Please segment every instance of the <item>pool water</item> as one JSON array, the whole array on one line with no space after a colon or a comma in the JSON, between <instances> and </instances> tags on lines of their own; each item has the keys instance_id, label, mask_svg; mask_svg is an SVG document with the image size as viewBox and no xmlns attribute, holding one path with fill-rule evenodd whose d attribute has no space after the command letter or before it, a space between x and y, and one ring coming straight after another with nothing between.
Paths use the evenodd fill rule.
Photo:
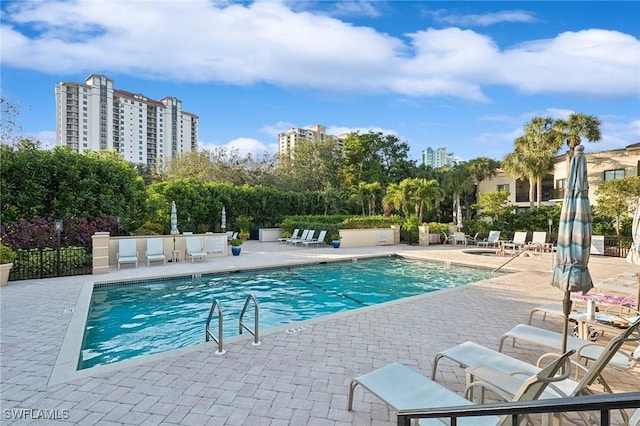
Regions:
<instances>
[{"instance_id":1,"label":"pool water","mask_svg":"<svg viewBox=\"0 0 640 426\"><path fill-rule=\"evenodd\" d=\"M213 300L219 300L223 313L224 336L237 335L239 315L249 294L254 294L258 301L260 330L363 307L479 281L490 277L491 271L395 257L369 259L235 273L211 274L196 279L185 278L94 288L85 329L84 339L78 367L80 369L193 345L205 341L205 325ZM244 318L244 322L253 326L253 309L251 304ZM214 317L210 328L217 334L217 322Z\"/></svg>"}]
</instances>

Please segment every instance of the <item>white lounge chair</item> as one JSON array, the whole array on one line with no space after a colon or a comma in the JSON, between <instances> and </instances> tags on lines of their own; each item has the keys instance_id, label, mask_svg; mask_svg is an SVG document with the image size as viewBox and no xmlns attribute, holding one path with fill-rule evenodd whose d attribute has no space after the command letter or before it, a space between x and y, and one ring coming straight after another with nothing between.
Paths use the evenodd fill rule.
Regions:
<instances>
[{"instance_id":1,"label":"white lounge chair","mask_svg":"<svg viewBox=\"0 0 640 426\"><path fill-rule=\"evenodd\" d=\"M117 259L118 269L120 269L121 264L126 263L134 263L136 268L138 265L138 254L136 246L136 239L122 239L118 241L119 246L118 248Z\"/></svg>"},{"instance_id":2,"label":"white lounge chair","mask_svg":"<svg viewBox=\"0 0 640 426\"><path fill-rule=\"evenodd\" d=\"M294 244L299 241L302 240L302 241L306 240L309 230L307 229L305 229L299 237L295 238L292 236L291 238L287 238L285 242L288 244Z\"/></svg>"},{"instance_id":3,"label":"white lounge chair","mask_svg":"<svg viewBox=\"0 0 640 426\"><path fill-rule=\"evenodd\" d=\"M572 362L574 367L579 369L583 372L581 380L577 382L568 378L555 383L546 389L542 398L555 398L571 396L577 396L590 393L588 388L597 380L607 392L612 393L612 390L601 374L603 370L612 360L624 343L637 339L629 337L640 327L640 319L638 321L618 335L614 336L602 350L599 356L587 367L577 362ZM438 363L443 358L447 358L464 367L482 365L490 367L516 378L524 376L529 376L539 371L539 367L533 365L472 342L467 342L437 353L434 359L432 374L432 379L436 377ZM516 391L514 383L500 383L498 387L503 391L512 394ZM626 413L622 412L623 417L628 420ZM587 419L586 423L591 424Z\"/></svg>"},{"instance_id":4,"label":"white lounge chair","mask_svg":"<svg viewBox=\"0 0 640 426\"><path fill-rule=\"evenodd\" d=\"M147 263L148 267L152 261L162 261L166 266L167 260L163 245L163 238L147 238L146 244L147 246L146 253Z\"/></svg>"},{"instance_id":5,"label":"white lounge chair","mask_svg":"<svg viewBox=\"0 0 640 426\"><path fill-rule=\"evenodd\" d=\"M474 403L400 363L396 362L353 379L351 383L348 398L348 411L352 411L354 391L356 387L360 386L372 393L396 411L401 410L423 410L453 406L473 405ZM555 375L563 365L568 364L568 358L574 351L569 351L524 381L518 381L520 387L514 394L512 401L529 401L538 399L546 388L551 382L564 380L571 373L569 367L561 377ZM510 424L511 418L507 416L500 418L496 416L484 416L480 417L461 417L457 419L457 425L503 425ZM467 395L474 387L485 388L495 390L493 386L487 382L475 381L467 386ZM442 422L437 419L422 419L419 425L446 424L444 418ZM500 377L505 381L512 381L509 376L503 373L493 370L492 377Z\"/></svg>"},{"instance_id":6,"label":"white lounge chair","mask_svg":"<svg viewBox=\"0 0 640 426\"><path fill-rule=\"evenodd\" d=\"M454 232L453 235L453 244L457 245L458 244L464 244L466 247L467 243L467 239L465 234L463 233L465 232Z\"/></svg>"},{"instance_id":7,"label":"white lounge chair","mask_svg":"<svg viewBox=\"0 0 640 426\"><path fill-rule=\"evenodd\" d=\"M498 352L502 352L504 342L508 339L513 339L514 346L517 340L552 348L558 351L562 349L562 345L563 335L553 331L523 324L519 324L501 336ZM593 361L599 357L605 348L605 346L587 340L572 336L567 336L567 349L572 349L576 350L578 359L583 359L587 361ZM633 354L620 349L610 360L609 365L622 370L627 370L632 369L639 360L634 358Z\"/></svg>"},{"instance_id":8,"label":"white lounge chair","mask_svg":"<svg viewBox=\"0 0 640 426\"><path fill-rule=\"evenodd\" d=\"M305 237L304 238L300 238L292 241L292 244L297 245L299 242L302 246L302 243L309 241L313 241L314 240L315 230L308 230L308 231Z\"/></svg>"},{"instance_id":9,"label":"white lounge chair","mask_svg":"<svg viewBox=\"0 0 640 426\"><path fill-rule=\"evenodd\" d=\"M310 241L308 240L301 242L301 245L304 246L316 245L316 246L320 245L324 245L325 241L324 241L326 236L327 230L323 230L319 233L318 237Z\"/></svg>"},{"instance_id":10,"label":"white lounge chair","mask_svg":"<svg viewBox=\"0 0 640 426\"><path fill-rule=\"evenodd\" d=\"M290 239L294 239L298 238L298 235L300 231L301 230L297 228L295 229L294 229L291 236L289 237L278 238L278 240L276 241L285 243Z\"/></svg>"},{"instance_id":11,"label":"white lounge chair","mask_svg":"<svg viewBox=\"0 0 640 426\"><path fill-rule=\"evenodd\" d=\"M509 249L515 251L520 249L526 245L527 232L517 231L514 234L514 239L502 244L505 250Z\"/></svg>"},{"instance_id":12,"label":"white lounge chair","mask_svg":"<svg viewBox=\"0 0 640 426\"><path fill-rule=\"evenodd\" d=\"M195 259L200 259L204 261L206 258L206 252L202 248L200 241L200 237L186 237L186 257L191 259L193 264Z\"/></svg>"},{"instance_id":13,"label":"white lounge chair","mask_svg":"<svg viewBox=\"0 0 640 426\"><path fill-rule=\"evenodd\" d=\"M533 250L548 251L553 251L553 243L546 243L546 232L534 231L533 233L532 240L528 243L528 247Z\"/></svg>"},{"instance_id":14,"label":"white lounge chair","mask_svg":"<svg viewBox=\"0 0 640 426\"><path fill-rule=\"evenodd\" d=\"M490 246L495 247L499 245L500 231L495 231L491 230L489 234L488 238L482 241L477 242L477 245L480 246L488 247Z\"/></svg>"}]
</instances>

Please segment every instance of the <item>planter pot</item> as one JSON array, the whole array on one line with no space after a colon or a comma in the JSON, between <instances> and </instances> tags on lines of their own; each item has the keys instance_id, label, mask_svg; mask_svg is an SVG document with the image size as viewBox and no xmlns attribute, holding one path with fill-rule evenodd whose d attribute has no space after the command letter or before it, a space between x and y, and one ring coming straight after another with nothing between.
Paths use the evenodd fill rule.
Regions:
<instances>
[{"instance_id":1,"label":"planter pot","mask_svg":"<svg viewBox=\"0 0 640 426\"><path fill-rule=\"evenodd\" d=\"M5 264L0 264L0 286L4 286L8 283L8 279L9 275L12 265L12 263L7 263Z\"/></svg>"},{"instance_id":2,"label":"planter pot","mask_svg":"<svg viewBox=\"0 0 640 426\"><path fill-rule=\"evenodd\" d=\"M340 241L338 240L333 240L332 243L333 248L339 248L340 246Z\"/></svg>"},{"instance_id":3,"label":"planter pot","mask_svg":"<svg viewBox=\"0 0 640 426\"><path fill-rule=\"evenodd\" d=\"M239 246L233 246L231 247L232 255L235 256L239 256L241 251L241 247Z\"/></svg>"}]
</instances>

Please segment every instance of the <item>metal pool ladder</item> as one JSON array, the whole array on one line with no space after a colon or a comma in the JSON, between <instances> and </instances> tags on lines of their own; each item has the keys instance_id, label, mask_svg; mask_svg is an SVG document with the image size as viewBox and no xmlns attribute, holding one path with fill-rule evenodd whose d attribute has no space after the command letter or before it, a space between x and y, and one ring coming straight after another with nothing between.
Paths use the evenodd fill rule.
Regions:
<instances>
[{"instance_id":1,"label":"metal pool ladder","mask_svg":"<svg viewBox=\"0 0 640 426\"><path fill-rule=\"evenodd\" d=\"M243 334L243 329L245 329L254 336L254 341L252 344L253 346L257 346L261 344L258 333L259 325L259 304L254 294L250 293L247 297L239 318L239 334ZM253 301L254 307L254 329L249 328L243 320L244 315L251 301Z\"/></svg>"},{"instance_id":2,"label":"metal pool ladder","mask_svg":"<svg viewBox=\"0 0 640 426\"><path fill-rule=\"evenodd\" d=\"M206 324L205 331L205 337L207 342L212 338L218 345L218 350L216 351L216 355L222 355L226 352L223 349L223 319L222 308L220 303L216 298L211 306L210 310ZM210 329L210 324L214 313L217 307L218 311L218 338L213 334Z\"/></svg>"}]
</instances>

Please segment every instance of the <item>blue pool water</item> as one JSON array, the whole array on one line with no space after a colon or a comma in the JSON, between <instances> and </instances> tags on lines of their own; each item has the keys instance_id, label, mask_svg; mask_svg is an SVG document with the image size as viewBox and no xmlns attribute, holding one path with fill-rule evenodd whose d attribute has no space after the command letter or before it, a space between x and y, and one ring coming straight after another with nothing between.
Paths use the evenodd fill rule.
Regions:
<instances>
[{"instance_id":1,"label":"blue pool water","mask_svg":"<svg viewBox=\"0 0 640 426\"><path fill-rule=\"evenodd\" d=\"M220 301L224 316L224 336L238 335L238 319L248 294L253 293L257 298L260 309L260 330L342 311L350 310L478 281L490 277L490 271L394 257L387 257L345 262L340 262L236 273L212 274L195 279L185 278L94 288L86 325L82 351L79 362L79 369L115 362L139 356L166 351L203 342L205 338L205 325L212 302L216 299ZM249 309L245 315L245 322L253 326L253 310ZM217 335L217 323L214 318L212 329Z\"/></svg>"}]
</instances>

